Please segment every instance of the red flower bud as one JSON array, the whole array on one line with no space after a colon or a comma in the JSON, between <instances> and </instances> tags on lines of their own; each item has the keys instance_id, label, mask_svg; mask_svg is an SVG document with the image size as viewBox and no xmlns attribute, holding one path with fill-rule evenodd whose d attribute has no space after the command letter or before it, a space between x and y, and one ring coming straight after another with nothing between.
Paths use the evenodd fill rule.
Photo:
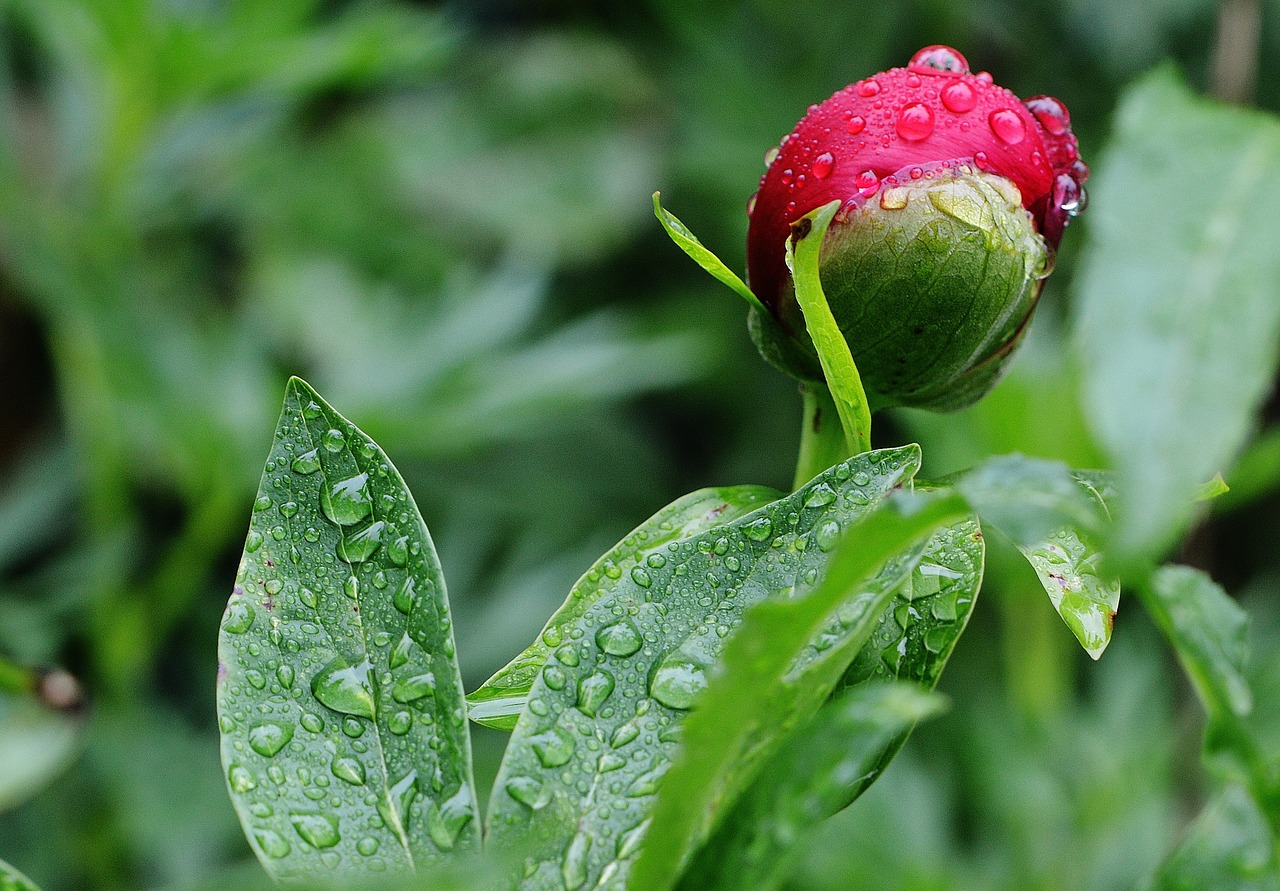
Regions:
<instances>
[{"instance_id":1,"label":"red flower bud","mask_svg":"<svg viewBox=\"0 0 1280 891\"><path fill-rule=\"evenodd\" d=\"M846 87L810 111L766 159L768 168L749 207L748 272L750 288L773 317L759 324L762 350L799 377L813 377L816 366L803 358L813 352L794 298L783 252L793 223L816 208L837 200L842 204L828 235L821 268L824 288L874 403L954 408L971 402L991 387L1026 326L1065 225L1083 206L1087 167L1080 161L1066 106L1048 95L1022 101L983 73L972 75L963 56L949 47L930 46L917 53L906 68L895 68ZM976 188L959 199L970 211L951 214L935 188L959 179ZM1001 254L1001 288L987 288L981 273L989 259L982 250ZM1025 264L1026 286L1010 287L1008 279ZM882 250L888 265L865 262L868 252ZM937 334L933 346L915 343L925 331ZM930 219L940 211L949 229ZM902 211L913 200L918 214Z\"/></svg>"}]
</instances>

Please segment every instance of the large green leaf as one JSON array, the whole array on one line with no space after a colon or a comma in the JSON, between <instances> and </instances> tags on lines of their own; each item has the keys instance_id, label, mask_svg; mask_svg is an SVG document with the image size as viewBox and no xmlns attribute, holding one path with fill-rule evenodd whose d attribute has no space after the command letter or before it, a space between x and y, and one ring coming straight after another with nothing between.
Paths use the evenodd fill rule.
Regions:
<instances>
[{"instance_id":1,"label":"large green leaf","mask_svg":"<svg viewBox=\"0 0 1280 891\"><path fill-rule=\"evenodd\" d=\"M237 582L221 623L217 698L224 766L231 795L248 838L269 873L280 879L380 870L404 873L479 844L467 722L443 579L431 538L400 476L376 444L330 408L303 381L291 382L257 498Z\"/></svg>"},{"instance_id":2,"label":"large green leaf","mask_svg":"<svg viewBox=\"0 0 1280 891\"><path fill-rule=\"evenodd\" d=\"M1098 162L1089 222L1090 243L1077 283L1079 314L1075 335L1080 356L1086 419L1121 476L1116 538L1121 555L1150 558L1167 547L1186 523L1197 486L1230 464L1253 424L1255 410L1270 390L1280 346L1280 254L1275 248L1275 223L1280 213L1280 125L1270 116L1208 102L1192 96L1168 68L1139 81L1120 104L1111 150Z\"/></svg>"},{"instance_id":3,"label":"large green leaf","mask_svg":"<svg viewBox=\"0 0 1280 891\"><path fill-rule=\"evenodd\" d=\"M665 550L672 542L695 536L715 526L731 522L764 504L782 497L783 493L760 485L704 489L686 495L659 511L635 529L605 554L574 584L564 604L556 611L533 643L468 697L470 717L478 723L505 730L513 730L535 680L556 647L562 644L590 607L609 591L624 573L641 580L655 567L665 562Z\"/></svg>"},{"instance_id":4,"label":"large green leaf","mask_svg":"<svg viewBox=\"0 0 1280 891\"><path fill-rule=\"evenodd\" d=\"M667 545L659 560L646 560L644 573L625 573L562 635L563 642L535 681L500 770L489 811L489 835L496 844L528 844L530 858L522 888L611 887L624 880L648 821L659 783L679 745L680 727L731 633L748 607L767 599L782 599L822 582L842 532L900 486L908 484L919 466L919 450L915 446L860 455L823 473L795 493L722 526ZM883 586L900 583L904 569Z\"/></svg>"},{"instance_id":5,"label":"large green leaf","mask_svg":"<svg viewBox=\"0 0 1280 891\"><path fill-rule=\"evenodd\" d=\"M39 891L38 886L16 869L0 859L0 891Z\"/></svg>"},{"instance_id":6,"label":"large green leaf","mask_svg":"<svg viewBox=\"0 0 1280 891\"><path fill-rule=\"evenodd\" d=\"M1277 848L1270 826L1247 790L1237 785L1226 785L1213 799L1191 826L1187 836L1143 890L1150 891L1274 891L1280 886L1280 864L1277 860Z\"/></svg>"},{"instance_id":7,"label":"large green leaf","mask_svg":"<svg viewBox=\"0 0 1280 891\"><path fill-rule=\"evenodd\" d=\"M895 748L916 723L941 711L942 697L924 692L909 684L870 683L848 688L821 709L807 725L790 735L784 748L764 766L756 783L738 800L716 834L681 878L680 887L694 891L721 889L765 891L782 885L794 867L791 859L808 830L848 804L848 792L882 756L886 748Z\"/></svg>"},{"instance_id":8,"label":"large green leaf","mask_svg":"<svg viewBox=\"0 0 1280 891\"><path fill-rule=\"evenodd\" d=\"M684 724L684 746L664 779L642 852L632 871L631 888L656 891L672 887L691 853L711 836L729 808L786 740L788 729L800 726L819 710L868 638L902 580L918 560L924 543L939 527L962 520L968 507L959 496L949 493L881 505L847 533L815 588L790 599L773 598L756 605L724 651L723 669L699 700L699 707ZM833 641L829 632L832 619L838 619L842 631Z\"/></svg>"}]
</instances>

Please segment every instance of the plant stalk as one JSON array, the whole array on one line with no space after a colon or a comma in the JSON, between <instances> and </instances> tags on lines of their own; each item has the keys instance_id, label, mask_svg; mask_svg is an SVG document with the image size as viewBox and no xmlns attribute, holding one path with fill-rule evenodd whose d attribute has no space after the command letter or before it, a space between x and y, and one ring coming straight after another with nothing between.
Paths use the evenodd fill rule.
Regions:
<instances>
[{"instance_id":1,"label":"plant stalk","mask_svg":"<svg viewBox=\"0 0 1280 891\"><path fill-rule=\"evenodd\" d=\"M805 382L801 388L803 399L803 413L800 442L793 488L797 489L821 472L852 455L835 403L827 387L821 383Z\"/></svg>"}]
</instances>

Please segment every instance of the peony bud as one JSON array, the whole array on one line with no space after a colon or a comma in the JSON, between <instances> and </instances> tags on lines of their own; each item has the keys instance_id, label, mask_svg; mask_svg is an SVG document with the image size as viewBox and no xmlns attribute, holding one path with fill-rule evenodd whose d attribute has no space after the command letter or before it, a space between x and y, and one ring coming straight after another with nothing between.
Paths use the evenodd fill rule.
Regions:
<instances>
[{"instance_id":1,"label":"peony bud","mask_svg":"<svg viewBox=\"0 0 1280 891\"><path fill-rule=\"evenodd\" d=\"M1045 95L1021 101L985 74L972 75L964 58L953 49L934 45L918 52L906 68L896 68L848 86L810 111L766 159L768 168L749 207L748 283L766 313L754 313L753 333L765 357L802 380L822 378L785 262L785 245L795 223L815 209L837 200L841 204L823 244L820 267L823 290L852 354L873 407L905 405L944 410L960 408L978 399L995 384L1025 331L1066 223L1083 208L1087 167L1081 162L1065 105Z\"/></svg>"}]
</instances>

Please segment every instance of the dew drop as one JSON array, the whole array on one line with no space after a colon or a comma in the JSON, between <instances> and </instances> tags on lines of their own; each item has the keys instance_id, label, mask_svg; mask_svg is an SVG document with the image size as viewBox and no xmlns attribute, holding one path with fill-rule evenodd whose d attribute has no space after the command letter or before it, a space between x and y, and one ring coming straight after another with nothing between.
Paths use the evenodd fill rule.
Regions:
<instances>
[{"instance_id":1,"label":"dew drop","mask_svg":"<svg viewBox=\"0 0 1280 891\"><path fill-rule=\"evenodd\" d=\"M955 81L944 88L941 92L941 100L945 108L954 113L961 114L969 112L976 107L978 100L976 92L969 84L963 81Z\"/></svg>"},{"instance_id":2,"label":"dew drop","mask_svg":"<svg viewBox=\"0 0 1280 891\"><path fill-rule=\"evenodd\" d=\"M636 566L631 569L630 575L633 581L642 588L649 588L652 584L652 578L646 569L640 566Z\"/></svg>"},{"instance_id":3,"label":"dew drop","mask_svg":"<svg viewBox=\"0 0 1280 891\"><path fill-rule=\"evenodd\" d=\"M357 844L357 852L364 856L372 856L378 851L380 844L379 840L375 837L371 837L362 838Z\"/></svg>"},{"instance_id":4,"label":"dew drop","mask_svg":"<svg viewBox=\"0 0 1280 891\"><path fill-rule=\"evenodd\" d=\"M512 778L506 782L505 789L509 796L521 804L533 810L538 810L548 802L549 796L543 795L543 784L537 778L518 776Z\"/></svg>"},{"instance_id":5,"label":"dew drop","mask_svg":"<svg viewBox=\"0 0 1280 891\"><path fill-rule=\"evenodd\" d=\"M574 891L586 884L588 876L588 856L592 842L592 838L584 832L579 831L574 836L566 849L561 866L561 872L565 887L569 891Z\"/></svg>"},{"instance_id":6,"label":"dew drop","mask_svg":"<svg viewBox=\"0 0 1280 891\"><path fill-rule=\"evenodd\" d=\"M335 847L340 842L339 820L336 815L318 812L293 812L290 816L290 821L301 838L309 844L318 849L325 849Z\"/></svg>"},{"instance_id":7,"label":"dew drop","mask_svg":"<svg viewBox=\"0 0 1280 891\"><path fill-rule=\"evenodd\" d=\"M1056 136L1061 136L1069 130L1070 118L1066 106L1058 100L1052 97L1042 95L1025 100L1024 104L1032 113L1049 134Z\"/></svg>"},{"instance_id":8,"label":"dew drop","mask_svg":"<svg viewBox=\"0 0 1280 891\"><path fill-rule=\"evenodd\" d=\"M295 670L291 665L283 663L277 667L277 677L282 687L287 690L292 688L295 678Z\"/></svg>"},{"instance_id":9,"label":"dew drop","mask_svg":"<svg viewBox=\"0 0 1280 891\"><path fill-rule=\"evenodd\" d=\"M639 650L642 645L642 639L638 630L627 619L623 621L603 627L596 633L596 642L603 652L611 655L623 657L630 656Z\"/></svg>"},{"instance_id":10,"label":"dew drop","mask_svg":"<svg viewBox=\"0 0 1280 891\"><path fill-rule=\"evenodd\" d=\"M318 454L318 449L313 449L295 457L291 465L292 469L299 474L307 475L315 472L319 470L321 466Z\"/></svg>"},{"instance_id":11,"label":"dew drop","mask_svg":"<svg viewBox=\"0 0 1280 891\"><path fill-rule=\"evenodd\" d=\"M359 595L359 583L356 575L349 575L345 581L343 589L345 596L353 600L357 600Z\"/></svg>"},{"instance_id":12,"label":"dew drop","mask_svg":"<svg viewBox=\"0 0 1280 891\"><path fill-rule=\"evenodd\" d=\"M669 763L664 763L640 775L630 784L625 793L627 797L636 798L655 794L658 790L659 782L669 768Z\"/></svg>"},{"instance_id":13,"label":"dew drop","mask_svg":"<svg viewBox=\"0 0 1280 891\"><path fill-rule=\"evenodd\" d=\"M432 802L428 810L427 821L428 834L439 849L447 852L454 848L462 831L473 816L472 804L468 788L464 784L455 794L437 806Z\"/></svg>"},{"instance_id":14,"label":"dew drop","mask_svg":"<svg viewBox=\"0 0 1280 891\"><path fill-rule=\"evenodd\" d=\"M914 103L906 106L899 112L896 122L896 130L899 136L905 140L912 141L919 141L925 139L932 134L934 127L934 116L932 110L927 106L921 103Z\"/></svg>"},{"instance_id":15,"label":"dew drop","mask_svg":"<svg viewBox=\"0 0 1280 891\"><path fill-rule=\"evenodd\" d=\"M261 546L264 540L262 534L256 530L251 530L246 537L245 550L248 553L256 552Z\"/></svg>"},{"instance_id":16,"label":"dew drop","mask_svg":"<svg viewBox=\"0 0 1280 891\"><path fill-rule=\"evenodd\" d=\"M406 632L395 645L391 651L388 658L388 667L394 670L404 665L409 661L414 645L412 639Z\"/></svg>"},{"instance_id":17,"label":"dew drop","mask_svg":"<svg viewBox=\"0 0 1280 891\"><path fill-rule=\"evenodd\" d=\"M781 150L779 146L774 146L767 150L764 156L764 165L767 170L777 158Z\"/></svg>"},{"instance_id":18,"label":"dew drop","mask_svg":"<svg viewBox=\"0 0 1280 891\"><path fill-rule=\"evenodd\" d=\"M357 717L348 715L342 719L341 728L343 733L350 738L357 739L362 736L365 730L365 723Z\"/></svg>"},{"instance_id":19,"label":"dew drop","mask_svg":"<svg viewBox=\"0 0 1280 891\"><path fill-rule=\"evenodd\" d=\"M222 628L228 633L235 634L243 634L251 628L255 619L255 614L251 606L240 599L235 599L228 604Z\"/></svg>"},{"instance_id":20,"label":"dew drop","mask_svg":"<svg viewBox=\"0 0 1280 891\"><path fill-rule=\"evenodd\" d=\"M367 489L368 473L363 473L321 488L321 508L326 517L339 526L347 526L352 525L366 518L372 512L372 500Z\"/></svg>"},{"instance_id":21,"label":"dew drop","mask_svg":"<svg viewBox=\"0 0 1280 891\"><path fill-rule=\"evenodd\" d=\"M258 512L269 509L273 504L272 498L265 494L261 494L255 500L253 506L253 511Z\"/></svg>"},{"instance_id":22,"label":"dew drop","mask_svg":"<svg viewBox=\"0 0 1280 891\"><path fill-rule=\"evenodd\" d=\"M357 759L344 756L335 756L331 765L331 770L334 776L354 786L364 785L366 781L366 773L364 765Z\"/></svg>"},{"instance_id":23,"label":"dew drop","mask_svg":"<svg viewBox=\"0 0 1280 891\"><path fill-rule=\"evenodd\" d=\"M291 848L288 842L273 830L262 828L254 828L253 837L258 846L267 857L274 859L281 859L290 853Z\"/></svg>"},{"instance_id":24,"label":"dew drop","mask_svg":"<svg viewBox=\"0 0 1280 891\"><path fill-rule=\"evenodd\" d=\"M388 720L388 727L393 734L399 735L403 735L407 733L411 727L412 723L412 717L410 713L406 711L400 711L393 714Z\"/></svg>"},{"instance_id":25,"label":"dew drop","mask_svg":"<svg viewBox=\"0 0 1280 891\"><path fill-rule=\"evenodd\" d=\"M375 696L372 685L371 665L367 659L353 666L340 656L332 660L311 679L311 692L321 704L339 713L372 719L375 715Z\"/></svg>"},{"instance_id":26,"label":"dew drop","mask_svg":"<svg viewBox=\"0 0 1280 891\"><path fill-rule=\"evenodd\" d=\"M349 536L342 538L337 545L337 555L345 562L352 564L366 561L374 554L380 545L381 537L386 526L385 522L377 521Z\"/></svg>"},{"instance_id":27,"label":"dew drop","mask_svg":"<svg viewBox=\"0 0 1280 891\"><path fill-rule=\"evenodd\" d=\"M571 759L575 745L574 741L567 731L556 726L551 729L530 737L530 744L536 756L544 768L552 768L564 765Z\"/></svg>"},{"instance_id":28,"label":"dew drop","mask_svg":"<svg viewBox=\"0 0 1280 891\"><path fill-rule=\"evenodd\" d=\"M294 731L292 726L268 721L264 721L257 724L249 730L248 737L249 746L260 755L267 757L273 757L281 751L292 739Z\"/></svg>"},{"instance_id":29,"label":"dew drop","mask_svg":"<svg viewBox=\"0 0 1280 891\"><path fill-rule=\"evenodd\" d=\"M305 418L314 419L320 417L323 413L323 409L316 401L312 400L302 409Z\"/></svg>"},{"instance_id":30,"label":"dew drop","mask_svg":"<svg viewBox=\"0 0 1280 891\"><path fill-rule=\"evenodd\" d=\"M744 531L747 537L756 542L763 542L771 538L773 534L773 525L771 520L768 516L763 516L758 518L746 526Z\"/></svg>"},{"instance_id":31,"label":"dew drop","mask_svg":"<svg viewBox=\"0 0 1280 891\"><path fill-rule=\"evenodd\" d=\"M663 662L656 671L649 691L655 700L673 709L686 710L692 706L697 696L707 685L704 666L687 658L677 657Z\"/></svg>"},{"instance_id":32,"label":"dew drop","mask_svg":"<svg viewBox=\"0 0 1280 891\"><path fill-rule=\"evenodd\" d=\"M310 608L315 609L318 605L318 599L314 591L308 588L304 587L299 590L299 598L302 603Z\"/></svg>"},{"instance_id":33,"label":"dew drop","mask_svg":"<svg viewBox=\"0 0 1280 891\"><path fill-rule=\"evenodd\" d=\"M339 452L346 446L346 437L342 430L335 429L330 429L323 434L321 438L321 442L328 451L335 453Z\"/></svg>"},{"instance_id":34,"label":"dew drop","mask_svg":"<svg viewBox=\"0 0 1280 891\"><path fill-rule=\"evenodd\" d=\"M746 212L749 217L753 215L758 199L758 192L751 195L747 202L746 208Z\"/></svg>"},{"instance_id":35,"label":"dew drop","mask_svg":"<svg viewBox=\"0 0 1280 891\"><path fill-rule=\"evenodd\" d=\"M857 135L865 129L866 122L862 116L855 115L847 120L845 126L846 132L852 135Z\"/></svg>"},{"instance_id":36,"label":"dew drop","mask_svg":"<svg viewBox=\"0 0 1280 891\"><path fill-rule=\"evenodd\" d=\"M886 189L881 193L879 203L882 208L888 210L900 210L907 206L909 199L909 194L906 188L898 187Z\"/></svg>"},{"instance_id":37,"label":"dew drop","mask_svg":"<svg viewBox=\"0 0 1280 891\"><path fill-rule=\"evenodd\" d=\"M959 75L968 74L970 70L968 62L962 54L950 47L943 45L933 45L924 48L915 53L907 66L910 71L922 74L944 74Z\"/></svg>"},{"instance_id":38,"label":"dew drop","mask_svg":"<svg viewBox=\"0 0 1280 891\"><path fill-rule=\"evenodd\" d=\"M638 725L635 721L630 721L619 726L610 737L610 746L614 748L623 748L638 737L640 732Z\"/></svg>"},{"instance_id":39,"label":"dew drop","mask_svg":"<svg viewBox=\"0 0 1280 891\"><path fill-rule=\"evenodd\" d=\"M807 508L820 508L829 505L835 501L837 497L836 493L828 483L820 483L812 488L805 498L804 505Z\"/></svg>"},{"instance_id":40,"label":"dew drop","mask_svg":"<svg viewBox=\"0 0 1280 891\"><path fill-rule=\"evenodd\" d=\"M309 712L305 712L300 719L301 726L308 731L314 733L320 733L323 729L323 720L318 716Z\"/></svg>"},{"instance_id":41,"label":"dew drop","mask_svg":"<svg viewBox=\"0 0 1280 891\"><path fill-rule=\"evenodd\" d=\"M257 787L257 783L252 773L246 768L240 765L232 764L228 772L228 783L233 792L242 794L250 791Z\"/></svg>"},{"instance_id":42,"label":"dew drop","mask_svg":"<svg viewBox=\"0 0 1280 891\"><path fill-rule=\"evenodd\" d=\"M841 527L838 521L833 520L822 524L815 532L815 539L818 546L824 552L832 550L840 540Z\"/></svg>"},{"instance_id":43,"label":"dew drop","mask_svg":"<svg viewBox=\"0 0 1280 891\"><path fill-rule=\"evenodd\" d=\"M862 197L868 197L873 194L878 190L881 181L873 169L867 169L858 174L855 178L854 183Z\"/></svg>"},{"instance_id":44,"label":"dew drop","mask_svg":"<svg viewBox=\"0 0 1280 891\"><path fill-rule=\"evenodd\" d=\"M416 600L416 579L408 575L392 597L394 607L399 611L407 615L410 613Z\"/></svg>"},{"instance_id":45,"label":"dew drop","mask_svg":"<svg viewBox=\"0 0 1280 891\"><path fill-rule=\"evenodd\" d=\"M571 645L565 645L556 651L555 656L560 663L570 668L575 667L579 664L580 658L575 648Z\"/></svg>"},{"instance_id":46,"label":"dew drop","mask_svg":"<svg viewBox=\"0 0 1280 891\"><path fill-rule=\"evenodd\" d=\"M615 687L615 679L609 672L601 670L595 672L579 681L577 688L577 709L589 717L595 717L599 709L612 693Z\"/></svg>"},{"instance_id":47,"label":"dew drop","mask_svg":"<svg viewBox=\"0 0 1280 891\"><path fill-rule=\"evenodd\" d=\"M416 701L434 693L436 686L436 681L432 672L426 672L409 676L397 680L392 687L392 698L397 702L404 704Z\"/></svg>"},{"instance_id":48,"label":"dew drop","mask_svg":"<svg viewBox=\"0 0 1280 891\"><path fill-rule=\"evenodd\" d=\"M833 171L835 163L832 153L828 152L824 152L817 157L814 161L811 168L814 177L820 180L826 179Z\"/></svg>"},{"instance_id":49,"label":"dew drop","mask_svg":"<svg viewBox=\"0 0 1280 891\"><path fill-rule=\"evenodd\" d=\"M877 95L880 91L880 84L875 80L870 78L858 82L855 86L855 92L860 96L864 98L869 98Z\"/></svg>"},{"instance_id":50,"label":"dew drop","mask_svg":"<svg viewBox=\"0 0 1280 891\"><path fill-rule=\"evenodd\" d=\"M1006 109L993 111L988 119L991 130L1001 141L1009 145L1015 145L1021 143L1025 137L1025 124L1023 120L1016 112Z\"/></svg>"},{"instance_id":51,"label":"dew drop","mask_svg":"<svg viewBox=\"0 0 1280 891\"><path fill-rule=\"evenodd\" d=\"M286 519L291 518L297 514L298 510L298 506L296 502L292 501L287 501L281 505L279 509L282 516L284 516Z\"/></svg>"},{"instance_id":52,"label":"dew drop","mask_svg":"<svg viewBox=\"0 0 1280 891\"><path fill-rule=\"evenodd\" d=\"M568 680L564 671L560 668L554 665L547 665L542 672L543 679L546 686L552 690L562 690L567 684Z\"/></svg>"}]
</instances>

